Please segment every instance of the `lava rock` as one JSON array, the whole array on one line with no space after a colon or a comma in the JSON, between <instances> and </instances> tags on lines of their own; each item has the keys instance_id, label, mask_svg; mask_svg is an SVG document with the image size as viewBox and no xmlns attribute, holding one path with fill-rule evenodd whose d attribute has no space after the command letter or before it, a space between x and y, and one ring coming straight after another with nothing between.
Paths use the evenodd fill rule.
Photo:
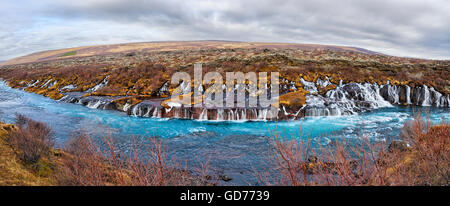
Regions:
<instances>
[{"instance_id":1,"label":"lava rock","mask_svg":"<svg viewBox=\"0 0 450 206\"><path fill-rule=\"evenodd\" d=\"M226 175L219 175L219 179L224 180L222 181L228 182L232 180L232 178Z\"/></svg>"},{"instance_id":2,"label":"lava rock","mask_svg":"<svg viewBox=\"0 0 450 206\"><path fill-rule=\"evenodd\" d=\"M392 141L389 146L388 149L388 151L392 153L393 152L398 151L403 152L408 150L408 146L406 142L402 141Z\"/></svg>"}]
</instances>

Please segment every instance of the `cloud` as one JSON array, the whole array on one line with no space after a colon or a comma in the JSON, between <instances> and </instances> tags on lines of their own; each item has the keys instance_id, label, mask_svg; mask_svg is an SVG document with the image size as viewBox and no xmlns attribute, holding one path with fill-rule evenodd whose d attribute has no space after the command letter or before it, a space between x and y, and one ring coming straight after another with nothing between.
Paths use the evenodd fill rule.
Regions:
<instances>
[{"instance_id":1,"label":"cloud","mask_svg":"<svg viewBox=\"0 0 450 206\"><path fill-rule=\"evenodd\" d=\"M281 42L331 44L356 46L392 55L444 59L450 59L450 2L446 0L421 1L417 0L400 0L396 1L386 0L350 0L336 1L332 0L298 1L266 1L248 0L214 1L202 0L198 1L168 0L145 1L137 0L80 0L76 1L56 0L48 0L19 2L11 0L0 2L0 59L7 59L37 51L87 45L148 41L218 39L223 40Z\"/></svg>"}]
</instances>

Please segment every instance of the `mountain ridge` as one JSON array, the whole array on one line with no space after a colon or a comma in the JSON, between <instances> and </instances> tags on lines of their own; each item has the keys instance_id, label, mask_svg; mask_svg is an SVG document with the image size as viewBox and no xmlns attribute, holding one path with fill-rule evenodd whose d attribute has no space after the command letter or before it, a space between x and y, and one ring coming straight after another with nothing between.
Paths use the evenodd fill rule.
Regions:
<instances>
[{"instance_id":1,"label":"mountain ridge","mask_svg":"<svg viewBox=\"0 0 450 206\"><path fill-rule=\"evenodd\" d=\"M380 53L362 48L350 46L329 45L315 44L287 43L265 42L244 42L236 41L214 40L199 40L197 41L166 41L144 42L138 42L114 44L110 44L89 46L82 46L69 48L41 51L35 52L8 60L0 61L0 66L24 64L73 58L79 57L98 56L112 54L135 52L156 51L192 50L205 49L227 49L250 48L286 49L285 48L308 50L324 50L341 51L354 52L372 55L383 55Z\"/></svg>"}]
</instances>

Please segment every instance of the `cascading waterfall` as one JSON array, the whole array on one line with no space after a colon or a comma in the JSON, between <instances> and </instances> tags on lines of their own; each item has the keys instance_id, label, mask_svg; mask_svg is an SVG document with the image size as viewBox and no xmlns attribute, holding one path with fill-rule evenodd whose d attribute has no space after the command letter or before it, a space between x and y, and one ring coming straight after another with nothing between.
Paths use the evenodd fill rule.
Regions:
<instances>
[{"instance_id":1,"label":"cascading waterfall","mask_svg":"<svg viewBox=\"0 0 450 206\"><path fill-rule=\"evenodd\" d=\"M208 114L208 109L204 108L201 113L199 117L199 120L208 120L208 116L207 112Z\"/></svg>"},{"instance_id":2,"label":"cascading waterfall","mask_svg":"<svg viewBox=\"0 0 450 206\"><path fill-rule=\"evenodd\" d=\"M406 90L406 104L410 105L412 104L411 101L411 88L407 85L405 86Z\"/></svg>"},{"instance_id":3,"label":"cascading waterfall","mask_svg":"<svg viewBox=\"0 0 450 206\"><path fill-rule=\"evenodd\" d=\"M352 83L344 84L340 82L336 89L328 91L324 96L316 94L308 94L306 97L306 101L305 116L335 116L356 114L357 112L384 107L388 107L392 105L380 95L380 88L377 84L363 83ZM314 82L308 82L304 80L300 80L306 85L310 85L308 87L311 92L315 89L312 86ZM318 79L317 84L323 86L332 84L328 81L325 81ZM396 101L395 96L393 101ZM395 89L392 90L394 94Z\"/></svg>"},{"instance_id":4,"label":"cascading waterfall","mask_svg":"<svg viewBox=\"0 0 450 206\"><path fill-rule=\"evenodd\" d=\"M48 84L53 80L51 79L50 79L44 83L40 88L46 88Z\"/></svg>"},{"instance_id":5,"label":"cascading waterfall","mask_svg":"<svg viewBox=\"0 0 450 206\"><path fill-rule=\"evenodd\" d=\"M97 101L89 102L87 105L88 108L97 109L99 108L102 103L102 101L100 100Z\"/></svg>"},{"instance_id":6,"label":"cascading waterfall","mask_svg":"<svg viewBox=\"0 0 450 206\"><path fill-rule=\"evenodd\" d=\"M317 87L316 87L314 82L309 82L305 80L302 78L300 78L301 83L304 85L304 89L310 92L311 93L316 93L318 92Z\"/></svg>"},{"instance_id":7,"label":"cascading waterfall","mask_svg":"<svg viewBox=\"0 0 450 206\"><path fill-rule=\"evenodd\" d=\"M95 86L90 89L89 88L86 92L90 93L93 92L94 92L106 86L108 83L107 79L109 78L109 75L107 76L103 79L101 83Z\"/></svg>"},{"instance_id":8,"label":"cascading waterfall","mask_svg":"<svg viewBox=\"0 0 450 206\"><path fill-rule=\"evenodd\" d=\"M224 110L222 109L218 109L217 112L217 116L216 120L219 121L223 121L224 119Z\"/></svg>"},{"instance_id":9,"label":"cascading waterfall","mask_svg":"<svg viewBox=\"0 0 450 206\"><path fill-rule=\"evenodd\" d=\"M424 98L423 102L421 106L431 106L430 93L430 92L427 86L425 84L423 87L423 92L424 90L423 94Z\"/></svg>"},{"instance_id":10,"label":"cascading waterfall","mask_svg":"<svg viewBox=\"0 0 450 206\"><path fill-rule=\"evenodd\" d=\"M127 112L128 110L131 106L131 104L127 103L123 106L123 107L122 111Z\"/></svg>"},{"instance_id":11,"label":"cascading waterfall","mask_svg":"<svg viewBox=\"0 0 450 206\"><path fill-rule=\"evenodd\" d=\"M388 88L387 91L388 89L388 94L390 99L388 101L393 103L394 104L399 104L399 94L398 90L399 92L398 86L394 85L389 85L389 82L388 85L383 85Z\"/></svg>"},{"instance_id":12,"label":"cascading waterfall","mask_svg":"<svg viewBox=\"0 0 450 206\"><path fill-rule=\"evenodd\" d=\"M389 81L384 85L379 85L375 83L344 83L341 79L337 85L331 82L329 77L317 78L316 82L309 82L302 78L298 80L303 84L303 88L310 92L306 96L306 104L299 108L295 109L280 105L278 117L269 119L287 119L294 120L306 116L330 116L351 115L370 110L395 105L408 105L425 106L450 107L450 94L443 94L433 88L426 85L412 87L408 85L393 85ZM60 89L64 97L57 101L80 104L93 109L115 109L127 112L131 115L142 117L162 117L206 120L211 119L217 120L242 121L254 120L263 121L269 120L268 116L270 111L266 108L216 108L212 109L183 107L179 102L165 102L170 108L164 108L160 105L162 100L148 100L147 103L141 103L134 105L127 103L120 108L115 108L119 106L112 102L113 100L124 97L112 97L86 96L85 94L91 93L107 85L108 76L99 84L84 92L70 92L70 90L76 89L78 85L66 85ZM39 80L31 80L25 87L33 87L38 86L44 88L50 88L56 85L59 81L51 79L47 79L42 85ZM281 82L285 85L279 88L286 94L290 90L297 90L297 82L281 78ZM182 94L187 94L191 92L191 82L181 82L180 86ZM337 88L327 91L324 95L318 94L318 88L324 88L330 85L335 85ZM168 94L168 82L165 82L163 86L159 89L159 93ZM249 85L236 85L232 92L241 88L250 91ZM198 86L194 89L204 94L205 89L203 86ZM224 94L227 94L227 86L223 85ZM266 83L264 88L269 89Z\"/></svg>"},{"instance_id":13,"label":"cascading waterfall","mask_svg":"<svg viewBox=\"0 0 450 206\"><path fill-rule=\"evenodd\" d=\"M431 88L430 91L433 95L433 98L437 100L433 103L434 106L439 107L441 102L442 94L438 92L433 88Z\"/></svg>"}]
</instances>

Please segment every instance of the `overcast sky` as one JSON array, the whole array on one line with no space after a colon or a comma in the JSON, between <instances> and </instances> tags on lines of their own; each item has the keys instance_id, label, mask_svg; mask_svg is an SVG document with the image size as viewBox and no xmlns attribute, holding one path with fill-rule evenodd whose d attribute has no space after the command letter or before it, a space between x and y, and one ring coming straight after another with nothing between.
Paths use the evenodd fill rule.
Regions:
<instances>
[{"instance_id":1,"label":"overcast sky","mask_svg":"<svg viewBox=\"0 0 450 206\"><path fill-rule=\"evenodd\" d=\"M212 1L160 0L153 1L133 0L0 0L0 60L4 60L38 51L89 45L135 42L175 40L222 40L309 43L355 46L392 55L439 59L450 59L450 0L310 0L282 1L278 0L268 1L254 0Z\"/></svg>"}]
</instances>

